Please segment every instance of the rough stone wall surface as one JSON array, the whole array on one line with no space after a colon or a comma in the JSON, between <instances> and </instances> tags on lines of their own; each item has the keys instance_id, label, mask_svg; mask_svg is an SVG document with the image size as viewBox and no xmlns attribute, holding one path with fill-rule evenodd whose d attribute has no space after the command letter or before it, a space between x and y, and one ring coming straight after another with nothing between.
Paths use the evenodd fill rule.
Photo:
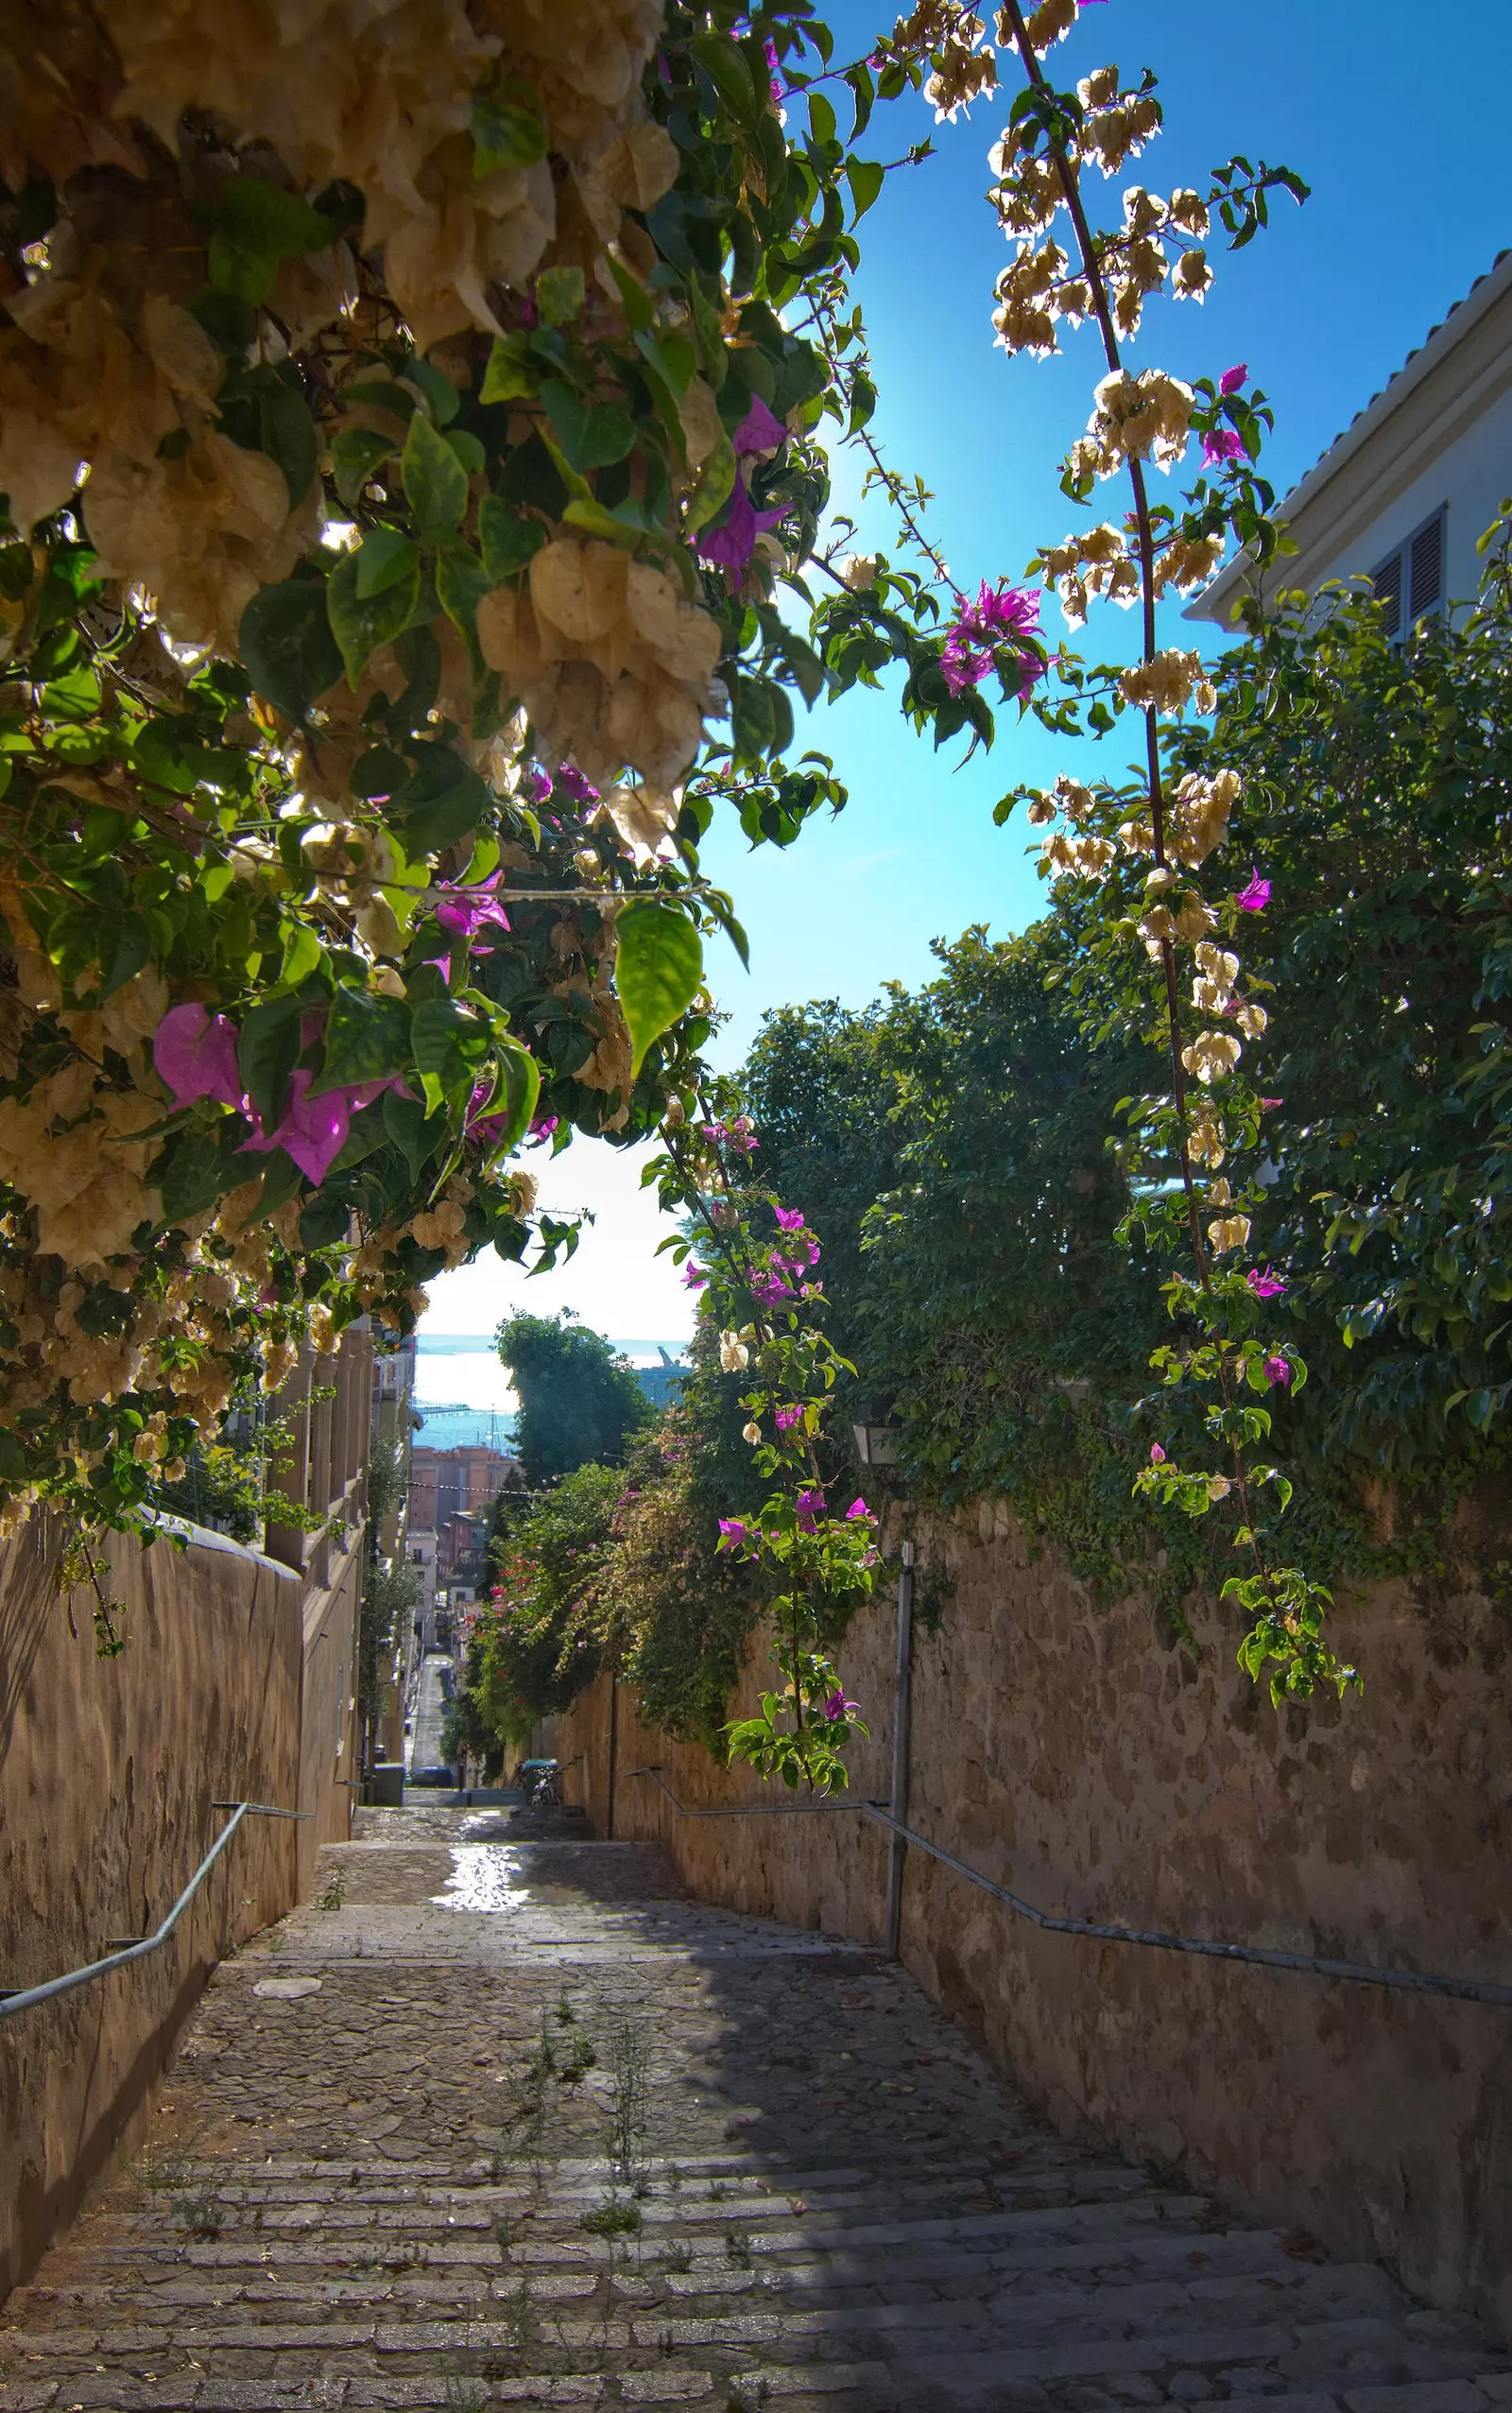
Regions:
<instances>
[{"instance_id":1,"label":"rough stone wall surface","mask_svg":"<svg viewBox=\"0 0 1512 2413\"><path fill-rule=\"evenodd\" d=\"M317 1854L323 1844L348 1840L358 1769L357 1663L364 1531L356 1527L339 1557L333 1547L326 1584L305 1594L302 1620L304 1670L298 1794L300 1809L312 1813L298 1829L297 1899L306 1899L313 1884Z\"/></svg>"},{"instance_id":2,"label":"rough stone wall surface","mask_svg":"<svg viewBox=\"0 0 1512 2413\"><path fill-rule=\"evenodd\" d=\"M1035 1555L1005 1510L987 1505L975 1516L919 1521L919 1564L946 1582L938 1630L915 1635L910 1818L918 1832L1052 1912L1452 1974L1512 1982L1512 1935L1505 1876L1512 1828L1507 1612L1476 1592L1418 1599L1403 1582L1340 1596L1334 1644L1366 1672L1364 1695L1273 1710L1234 1666L1232 1625L1215 1612L1197 1619L1194 1650L1172 1643L1141 1595L1103 1609L1049 1547ZM1302 2222L1338 2254L1383 2258L1417 2295L1512 2324L1512 2011L1040 1932L918 1852L905 1869L902 1956L931 1995L1070 2131L1088 2129L1270 2221ZM614 1706L614 1835L663 1837L686 1884L706 1898L872 1942L883 1937L887 1846L883 1831L845 1808L808 1817L680 1818L642 1767L651 1761L689 1808L772 1806L771 1792L643 1724L624 1684ZM855 1765L855 1796L885 1799L890 1764L894 1606L887 1596L856 1618L839 1663L873 1730ZM558 1750L601 1835L609 1818L610 1687L603 1678L562 1721ZM765 1652L749 1661L738 1705L753 1702Z\"/></svg>"},{"instance_id":3,"label":"rough stone wall surface","mask_svg":"<svg viewBox=\"0 0 1512 2413\"><path fill-rule=\"evenodd\" d=\"M160 1922L224 1821L213 1801L241 1799L292 1805L301 1777L301 1583L280 1565L233 1546L110 1543L112 1587L126 1602L127 1648L115 1659L96 1659L88 1594L60 1597L53 1581L58 1535L34 1521L0 1551L0 1985L24 1989L100 1956L112 1940L145 1935ZM31 2266L135 2128L182 2025L218 1957L288 1909L296 1898L297 1830L283 1821L247 1819L168 1943L141 1962L0 2025L0 2297Z\"/></svg>"}]
</instances>

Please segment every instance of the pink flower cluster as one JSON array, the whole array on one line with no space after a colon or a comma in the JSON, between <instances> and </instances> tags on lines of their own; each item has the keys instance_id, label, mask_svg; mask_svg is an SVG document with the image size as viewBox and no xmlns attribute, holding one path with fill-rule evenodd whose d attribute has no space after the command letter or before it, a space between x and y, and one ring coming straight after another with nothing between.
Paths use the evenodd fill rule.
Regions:
<instances>
[{"instance_id":1,"label":"pink flower cluster","mask_svg":"<svg viewBox=\"0 0 1512 2413\"><path fill-rule=\"evenodd\" d=\"M758 395L731 439L737 464L732 494L716 526L696 537L696 548L705 562L729 569L738 579L744 576L752 556L758 535L777 526L784 515L786 506L757 512L749 495L741 463L747 457L767 457L786 441L787 431ZM776 84L773 96L781 96Z\"/></svg>"},{"instance_id":2,"label":"pink flower cluster","mask_svg":"<svg viewBox=\"0 0 1512 2413\"><path fill-rule=\"evenodd\" d=\"M1021 641L1040 634L1040 594L1034 590L1016 590L1001 579L994 588L983 580L974 604L962 599L948 631L940 666L948 688L956 696L979 684L998 664L999 654L1006 650L1016 655L1019 674L1018 696L1024 700L1043 670L1038 657L1024 648Z\"/></svg>"},{"instance_id":3,"label":"pink flower cluster","mask_svg":"<svg viewBox=\"0 0 1512 2413\"><path fill-rule=\"evenodd\" d=\"M288 1104L276 1129L266 1131L260 1112L244 1088L238 1061L239 1032L226 1015L211 1015L201 1002L173 1007L159 1025L153 1042L154 1065L172 1095L176 1112L205 1099L232 1107L251 1125L251 1133L241 1152L268 1153L279 1146L318 1188L347 1142L352 1115L390 1089L409 1094L398 1075L358 1084L335 1085L312 1094L316 1074L301 1068L292 1074ZM320 1018L308 1015L309 1037L318 1036Z\"/></svg>"},{"instance_id":4,"label":"pink flower cluster","mask_svg":"<svg viewBox=\"0 0 1512 2413\"><path fill-rule=\"evenodd\" d=\"M699 1126L701 1135L714 1144L728 1147L735 1153L748 1158L753 1155L758 1145L754 1135L754 1127L748 1116L739 1115L730 1122L716 1121Z\"/></svg>"},{"instance_id":5,"label":"pink flower cluster","mask_svg":"<svg viewBox=\"0 0 1512 2413\"><path fill-rule=\"evenodd\" d=\"M467 887L460 883L447 881L438 884L435 916L439 926L451 936L472 939L481 929L491 924L509 930L509 921L495 893L504 875L501 869L485 880ZM491 951L478 948L477 953L484 954Z\"/></svg>"}]
</instances>

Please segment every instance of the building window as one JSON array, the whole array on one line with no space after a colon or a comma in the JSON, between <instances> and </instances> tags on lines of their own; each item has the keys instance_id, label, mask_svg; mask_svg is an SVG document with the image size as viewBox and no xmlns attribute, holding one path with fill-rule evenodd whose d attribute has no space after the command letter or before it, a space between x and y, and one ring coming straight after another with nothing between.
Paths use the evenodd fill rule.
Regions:
<instances>
[{"instance_id":1,"label":"building window","mask_svg":"<svg viewBox=\"0 0 1512 2413\"><path fill-rule=\"evenodd\" d=\"M1418 621L1441 610L1444 602L1444 577L1448 506L1442 506L1371 572L1372 585L1383 613L1388 637L1400 641Z\"/></svg>"}]
</instances>

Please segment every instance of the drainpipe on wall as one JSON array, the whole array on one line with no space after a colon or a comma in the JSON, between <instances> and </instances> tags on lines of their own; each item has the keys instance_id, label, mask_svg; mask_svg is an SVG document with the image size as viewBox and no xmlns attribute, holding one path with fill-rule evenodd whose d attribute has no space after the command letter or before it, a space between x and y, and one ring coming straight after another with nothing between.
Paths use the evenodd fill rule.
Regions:
<instances>
[{"instance_id":1,"label":"drainpipe on wall","mask_svg":"<svg viewBox=\"0 0 1512 2413\"><path fill-rule=\"evenodd\" d=\"M606 1841L614 1839L615 1798L617 1767L617 1698L618 1686L617 1668L610 1667L610 1687L606 1830Z\"/></svg>"}]
</instances>

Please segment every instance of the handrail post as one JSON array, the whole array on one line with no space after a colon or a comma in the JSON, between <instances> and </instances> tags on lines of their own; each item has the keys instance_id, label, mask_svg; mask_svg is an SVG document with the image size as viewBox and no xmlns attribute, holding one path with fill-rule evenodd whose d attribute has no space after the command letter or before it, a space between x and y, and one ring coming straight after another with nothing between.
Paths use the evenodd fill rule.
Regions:
<instances>
[{"instance_id":1,"label":"handrail post","mask_svg":"<svg viewBox=\"0 0 1512 2413\"><path fill-rule=\"evenodd\" d=\"M915 1544L909 1539L902 1543L898 1595L890 1807L891 1818L901 1826L907 1823L908 1810L911 1712L911 1675ZM904 1836L896 1831L890 1836L885 1946L889 1959L900 1957L902 1882L906 1846Z\"/></svg>"}]
</instances>

